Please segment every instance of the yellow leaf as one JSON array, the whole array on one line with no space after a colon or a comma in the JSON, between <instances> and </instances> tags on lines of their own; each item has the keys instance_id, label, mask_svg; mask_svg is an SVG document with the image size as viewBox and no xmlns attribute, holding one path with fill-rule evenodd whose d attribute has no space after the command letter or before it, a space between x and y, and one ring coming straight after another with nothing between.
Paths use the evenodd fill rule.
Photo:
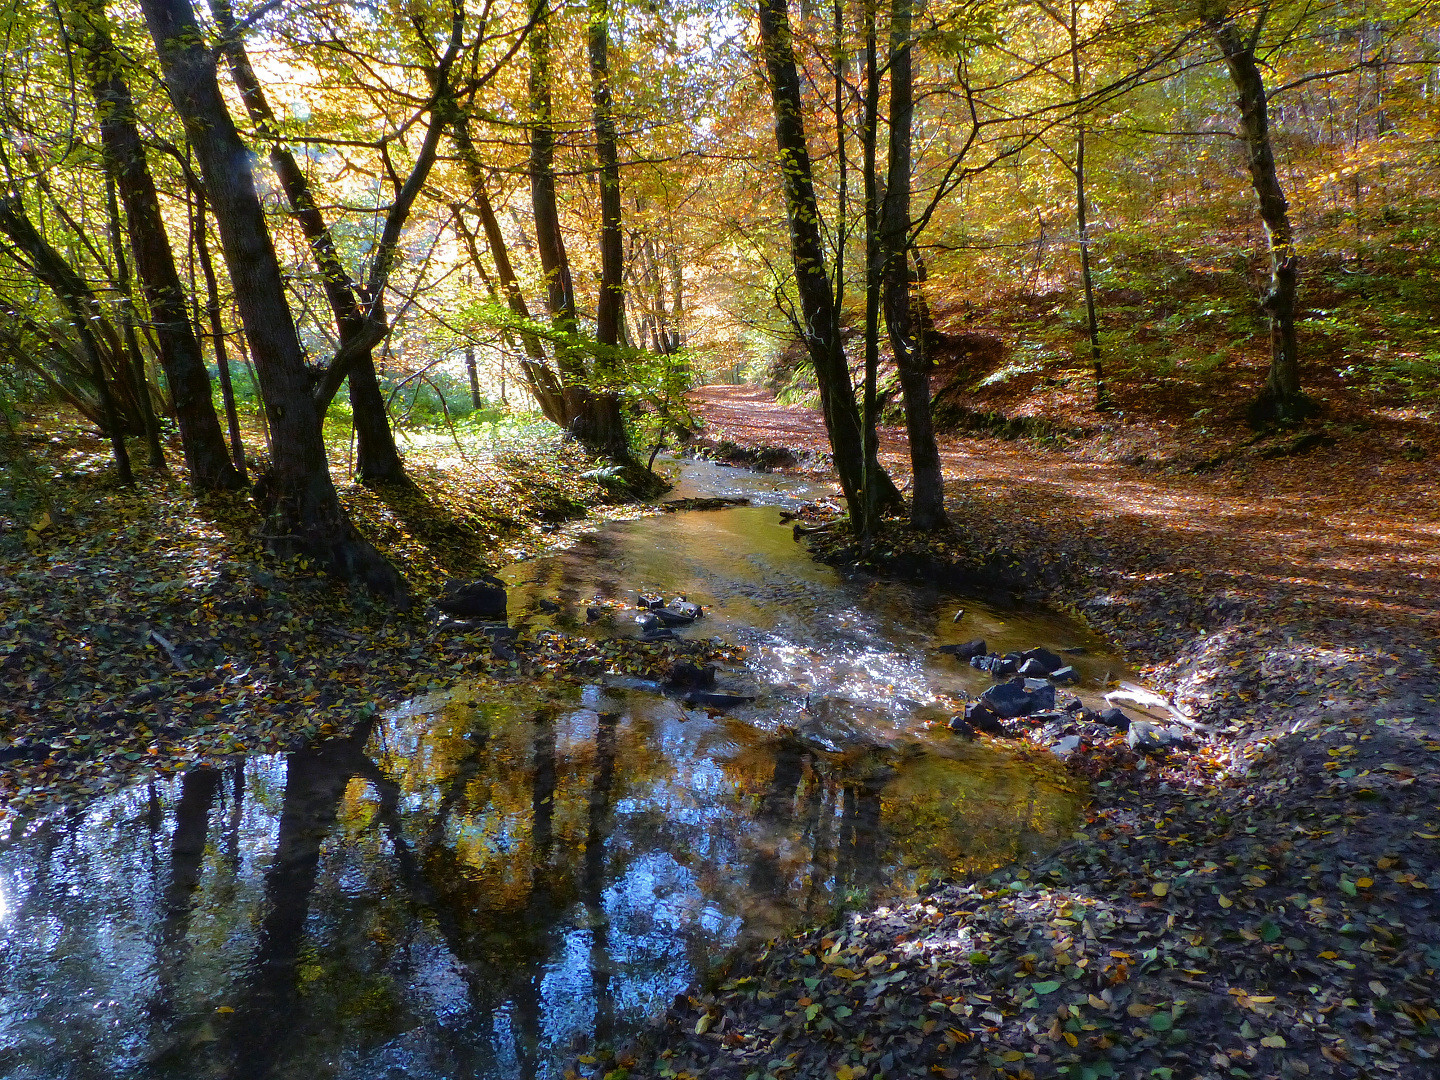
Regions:
<instances>
[{"instance_id":1,"label":"yellow leaf","mask_svg":"<svg viewBox=\"0 0 1440 1080\"><path fill-rule=\"evenodd\" d=\"M1219 905L1223 908L1229 908L1233 906L1233 901L1221 894L1218 898Z\"/></svg>"},{"instance_id":2,"label":"yellow leaf","mask_svg":"<svg viewBox=\"0 0 1440 1080\"><path fill-rule=\"evenodd\" d=\"M1355 884L1360 888L1370 888L1374 883L1373 879L1368 877L1361 877L1356 880Z\"/></svg>"},{"instance_id":3,"label":"yellow leaf","mask_svg":"<svg viewBox=\"0 0 1440 1080\"><path fill-rule=\"evenodd\" d=\"M1287 1045L1285 1039L1279 1035L1272 1035L1261 1038L1260 1045L1271 1048L1285 1048Z\"/></svg>"},{"instance_id":4,"label":"yellow leaf","mask_svg":"<svg viewBox=\"0 0 1440 1080\"><path fill-rule=\"evenodd\" d=\"M1152 886L1152 893L1158 897L1165 897L1168 893L1168 884L1162 882L1158 882Z\"/></svg>"},{"instance_id":5,"label":"yellow leaf","mask_svg":"<svg viewBox=\"0 0 1440 1080\"><path fill-rule=\"evenodd\" d=\"M1072 1047L1078 1047L1078 1039L1076 1035L1065 1031L1064 1036L1065 1041Z\"/></svg>"},{"instance_id":6,"label":"yellow leaf","mask_svg":"<svg viewBox=\"0 0 1440 1080\"><path fill-rule=\"evenodd\" d=\"M234 1008L229 1006L220 1006L215 1010L219 1013L226 1014L234 1013Z\"/></svg>"}]
</instances>

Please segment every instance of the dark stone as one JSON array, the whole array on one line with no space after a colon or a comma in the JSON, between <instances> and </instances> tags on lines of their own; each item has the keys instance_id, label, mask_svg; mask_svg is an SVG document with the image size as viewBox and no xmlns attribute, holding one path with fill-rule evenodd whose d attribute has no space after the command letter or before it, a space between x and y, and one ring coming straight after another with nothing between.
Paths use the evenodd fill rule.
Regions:
<instances>
[{"instance_id":1,"label":"dark stone","mask_svg":"<svg viewBox=\"0 0 1440 1080\"><path fill-rule=\"evenodd\" d=\"M664 606L664 598L658 594L640 593L637 596L637 600L636 607L642 610L653 610Z\"/></svg>"},{"instance_id":2,"label":"dark stone","mask_svg":"<svg viewBox=\"0 0 1440 1080\"><path fill-rule=\"evenodd\" d=\"M648 634L658 630L661 628L660 618L651 612L646 613L636 616L635 620L640 629L643 634Z\"/></svg>"},{"instance_id":3,"label":"dark stone","mask_svg":"<svg viewBox=\"0 0 1440 1080\"><path fill-rule=\"evenodd\" d=\"M755 700L754 696L709 692L696 692L687 695L684 700L684 704L693 707L727 708L749 703Z\"/></svg>"},{"instance_id":4,"label":"dark stone","mask_svg":"<svg viewBox=\"0 0 1440 1080\"><path fill-rule=\"evenodd\" d=\"M967 740L974 740L977 736L976 729L961 715L955 715L948 721L948 729L953 733Z\"/></svg>"},{"instance_id":5,"label":"dark stone","mask_svg":"<svg viewBox=\"0 0 1440 1080\"><path fill-rule=\"evenodd\" d=\"M535 605L538 610L547 613L554 613L560 611L562 606L559 602L546 598L537 601Z\"/></svg>"},{"instance_id":6,"label":"dark stone","mask_svg":"<svg viewBox=\"0 0 1440 1080\"><path fill-rule=\"evenodd\" d=\"M1078 698L1072 698L1062 706L1064 712L1072 714L1078 714L1084 712L1084 706L1082 701Z\"/></svg>"},{"instance_id":7,"label":"dark stone","mask_svg":"<svg viewBox=\"0 0 1440 1080\"><path fill-rule=\"evenodd\" d=\"M967 704L963 719L973 730L994 736L1007 737L1011 734L1000 724L1000 715L983 700Z\"/></svg>"},{"instance_id":8,"label":"dark stone","mask_svg":"<svg viewBox=\"0 0 1440 1080\"><path fill-rule=\"evenodd\" d=\"M1047 685L1043 688L1027 689L1023 677L990 687L980 697L1000 718L1015 718L1053 709L1055 705L1055 687Z\"/></svg>"},{"instance_id":9,"label":"dark stone","mask_svg":"<svg viewBox=\"0 0 1440 1080\"><path fill-rule=\"evenodd\" d=\"M997 678L1016 673L1019 659L1018 654L1009 654L1002 656L994 654L972 656L969 661L973 667L990 673Z\"/></svg>"},{"instance_id":10,"label":"dark stone","mask_svg":"<svg viewBox=\"0 0 1440 1080\"><path fill-rule=\"evenodd\" d=\"M478 579L466 583L448 582L434 604L442 612L461 618L504 619L507 613L507 595L505 583L489 575L484 575Z\"/></svg>"},{"instance_id":11,"label":"dark stone","mask_svg":"<svg viewBox=\"0 0 1440 1080\"><path fill-rule=\"evenodd\" d=\"M1021 654L1024 661L1028 662L1032 661L1040 665L1047 674L1058 670L1065 666L1065 661L1055 653L1040 647L1035 647Z\"/></svg>"},{"instance_id":12,"label":"dark stone","mask_svg":"<svg viewBox=\"0 0 1440 1080\"><path fill-rule=\"evenodd\" d=\"M1131 748L1144 753L1148 753L1163 750L1169 743L1168 734L1151 723L1136 720L1130 723L1127 733L1127 743Z\"/></svg>"},{"instance_id":13,"label":"dark stone","mask_svg":"<svg viewBox=\"0 0 1440 1080\"><path fill-rule=\"evenodd\" d=\"M1079 674L1072 666L1066 665L1050 673L1050 678L1058 685L1073 685L1079 682Z\"/></svg>"},{"instance_id":14,"label":"dark stone","mask_svg":"<svg viewBox=\"0 0 1440 1080\"><path fill-rule=\"evenodd\" d=\"M592 605L586 607L586 618L587 622L593 622L597 621L603 617L604 613L602 609Z\"/></svg>"},{"instance_id":15,"label":"dark stone","mask_svg":"<svg viewBox=\"0 0 1440 1080\"><path fill-rule=\"evenodd\" d=\"M1049 675L1049 670L1045 665L1035 658L1028 658L1022 662L1017 670L1017 674L1031 678L1043 678Z\"/></svg>"},{"instance_id":16,"label":"dark stone","mask_svg":"<svg viewBox=\"0 0 1440 1080\"><path fill-rule=\"evenodd\" d=\"M1098 717L1099 721L1109 727L1122 731L1127 730L1131 724L1131 719L1120 708L1110 708L1101 712Z\"/></svg>"},{"instance_id":17,"label":"dark stone","mask_svg":"<svg viewBox=\"0 0 1440 1080\"><path fill-rule=\"evenodd\" d=\"M702 612L700 605L680 600L673 600L663 606L652 609L652 613L666 626L678 626L689 625L701 616Z\"/></svg>"},{"instance_id":18,"label":"dark stone","mask_svg":"<svg viewBox=\"0 0 1440 1080\"><path fill-rule=\"evenodd\" d=\"M715 668L709 665L702 667L687 661L677 661L671 668L663 684L665 689L671 691L691 691L712 689L716 683Z\"/></svg>"},{"instance_id":19,"label":"dark stone","mask_svg":"<svg viewBox=\"0 0 1440 1080\"><path fill-rule=\"evenodd\" d=\"M984 655L987 650L986 642L982 639L977 639L967 642L940 646L935 651L944 654L952 655L961 660L971 661L978 656Z\"/></svg>"}]
</instances>

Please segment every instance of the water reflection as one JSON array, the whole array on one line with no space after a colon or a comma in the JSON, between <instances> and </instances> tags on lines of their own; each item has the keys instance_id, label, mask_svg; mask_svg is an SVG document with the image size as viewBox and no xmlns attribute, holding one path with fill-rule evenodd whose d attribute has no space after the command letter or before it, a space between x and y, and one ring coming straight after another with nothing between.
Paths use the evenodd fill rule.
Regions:
<instances>
[{"instance_id":1,"label":"water reflection","mask_svg":"<svg viewBox=\"0 0 1440 1080\"><path fill-rule=\"evenodd\" d=\"M1065 797L999 761L884 752L845 756L694 711L653 695L592 689L582 702L469 701L462 690L434 715L364 721L350 738L282 758L256 758L240 769L204 769L25 825L0 848L0 874L15 908L0 934L0 1073L11 1077L553 1076L557 1059L577 1038L611 1040L632 1029L746 934L771 934L880 882L928 868L982 869L1048 842L1069 812Z\"/></svg>"},{"instance_id":2,"label":"water reflection","mask_svg":"<svg viewBox=\"0 0 1440 1080\"><path fill-rule=\"evenodd\" d=\"M358 722L350 736L309 751L195 770L14 827L0 842L0 1075L25 1080L389 1077L551 1078L576 1040L620 1041L743 938L768 936L889 888L906 889L927 875L978 872L1046 847L1068 831L1070 796L989 749L919 735L917 705L973 676L925 650L946 635L984 633L1002 647L1078 635L1073 625L1044 616L1023 621L970 602L972 625L949 629L953 601L922 589L848 582L799 553L772 505L614 525L571 552L512 570L520 620L584 626L583 606L597 593L626 597L638 586L687 593L713 610L692 632L748 640L755 662L743 673L760 700L730 716L711 715L657 694L596 683L567 696L516 691L500 701L465 686ZM541 616L540 598L559 601L560 611Z\"/></svg>"}]
</instances>

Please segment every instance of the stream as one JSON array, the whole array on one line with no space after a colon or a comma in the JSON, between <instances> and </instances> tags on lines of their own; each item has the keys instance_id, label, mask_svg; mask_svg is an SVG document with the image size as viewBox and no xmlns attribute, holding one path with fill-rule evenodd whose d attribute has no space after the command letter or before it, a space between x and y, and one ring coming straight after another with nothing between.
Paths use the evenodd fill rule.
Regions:
<instances>
[{"instance_id":1,"label":"stream","mask_svg":"<svg viewBox=\"0 0 1440 1080\"><path fill-rule=\"evenodd\" d=\"M911 892L932 878L972 875L1055 848L1070 833L1075 804L1053 771L931 728L952 700L990 685L989 677L932 649L980 636L997 652L1039 645L1072 649L1084 696L1121 667L1081 625L1053 611L1012 610L927 587L848 578L809 559L780 510L833 495L829 486L699 462L683 462L675 496L745 496L752 505L647 516L606 524L558 552L507 568L512 626L528 634L639 635L633 614L595 599L632 603L640 589L701 603L705 616L677 633L745 646L745 660L718 672L719 690L754 699L727 710L698 707L643 681L603 673L575 691L457 685L362 720L349 738L146 783L48 816L19 820L0 840L0 1078L552 1078L590 1042L620 1044L738 945L831 917L837 910Z\"/></svg>"}]
</instances>

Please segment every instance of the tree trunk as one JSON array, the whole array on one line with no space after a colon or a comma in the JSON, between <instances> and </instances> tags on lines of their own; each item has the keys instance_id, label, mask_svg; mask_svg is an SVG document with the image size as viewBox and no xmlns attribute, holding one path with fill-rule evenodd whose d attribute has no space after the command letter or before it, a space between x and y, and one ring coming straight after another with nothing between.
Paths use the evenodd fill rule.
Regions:
<instances>
[{"instance_id":1,"label":"tree trunk","mask_svg":"<svg viewBox=\"0 0 1440 1080\"><path fill-rule=\"evenodd\" d=\"M862 103L861 131L865 234L865 307L863 412L865 516L863 530L863 540L867 552L878 530L880 510L875 494L874 478L878 472L878 383L882 250L879 240L879 208L877 165L877 145L879 90L876 32L876 0L864 0L864 16L866 87Z\"/></svg>"},{"instance_id":2,"label":"tree trunk","mask_svg":"<svg viewBox=\"0 0 1440 1080\"><path fill-rule=\"evenodd\" d=\"M531 317L508 253L508 249L486 190L485 172L469 131L469 118L461 113L452 124L452 134L471 185L472 195L507 305L518 320L528 323ZM522 370L531 391L546 418L562 428L568 425L563 396L563 387L550 367L543 345L536 334L522 326L518 333L526 357L522 362ZM470 250L472 261L479 263L480 255L468 228L457 212L457 225Z\"/></svg>"},{"instance_id":3,"label":"tree trunk","mask_svg":"<svg viewBox=\"0 0 1440 1080\"><path fill-rule=\"evenodd\" d=\"M928 362L923 347L923 335L916 333L911 309L910 234L911 132L913 112L913 94L910 38L912 17L911 0L893 0L891 22L889 160L880 241L885 264L884 281L886 323L903 394L913 476L911 523L916 529L930 531L948 524L943 504L943 477L932 421Z\"/></svg>"},{"instance_id":4,"label":"tree trunk","mask_svg":"<svg viewBox=\"0 0 1440 1080\"><path fill-rule=\"evenodd\" d=\"M1302 418L1310 409L1300 387L1295 319L1297 304L1299 265L1288 214L1288 204L1279 181L1270 139L1267 94L1255 52L1257 35L1245 36L1235 22L1227 18L1209 22L1209 29L1223 56L1238 94L1237 103L1240 114L1240 131L1245 147L1247 164L1268 238L1272 283L1260 306L1269 318L1272 354L1267 380L1253 410L1256 418L1286 421Z\"/></svg>"},{"instance_id":5,"label":"tree trunk","mask_svg":"<svg viewBox=\"0 0 1440 1080\"><path fill-rule=\"evenodd\" d=\"M618 461L630 461L631 455L618 389L603 386L616 378L614 355L605 352L619 348L624 301L623 273L624 265L621 187L608 65L609 0L588 0L588 47L600 196L601 224L599 241L601 274L597 303L596 341L600 347L591 366L596 381L603 385L591 387L586 407L571 425L577 436L591 448Z\"/></svg>"},{"instance_id":6,"label":"tree trunk","mask_svg":"<svg viewBox=\"0 0 1440 1080\"><path fill-rule=\"evenodd\" d=\"M114 176L106 174L106 201L111 243L116 265L116 288L120 310L121 326L133 389L143 422L150 467L163 474L168 470L145 368L145 359L136 330L137 322L124 234L121 224Z\"/></svg>"},{"instance_id":7,"label":"tree trunk","mask_svg":"<svg viewBox=\"0 0 1440 1080\"><path fill-rule=\"evenodd\" d=\"M40 234L28 217L22 204L14 196L0 199L0 229L29 261L36 276L52 290L68 312L78 341L86 372L97 394L105 433L110 441L121 484L132 485L134 478L125 441L126 426L122 421L104 359L104 351L95 335L103 320L99 302L90 287Z\"/></svg>"},{"instance_id":8,"label":"tree trunk","mask_svg":"<svg viewBox=\"0 0 1440 1080\"><path fill-rule=\"evenodd\" d=\"M221 32L219 45L250 117L260 135L270 143L269 160L284 190L292 213L307 240L336 325L342 352L369 331L355 283L342 264L330 229L317 204L305 174L291 152L282 145L276 120L240 37L229 0L212 0L211 8ZM362 484L409 484L398 450L374 364L372 347L360 347L349 362L348 377L358 450L358 473ZM322 416L330 401L316 400Z\"/></svg>"},{"instance_id":9,"label":"tree trunk","mask_svg":"<svg viewBox=\"0 0 1440 1080\"><path fill-rule=\"evenodd\" d=\"M554 328L563 335L578 335L579 328L572 277L560 226L553 163L555 145L552 112L549 12L539 9L527 42L530 58L529 85L531 117L530 181L538 251L547 286L548 305ZM617 397L587 385L591 378L575 345L557 341L555 351L564 386L563 395L569 431L591 450L625 462L631 457Z\"/></svg>"},{"instance_id":10,"label":"tree trunk","mask_svg":"<svg viewBox=\"0 0 1440 1080\"><path fill-rule=\"evenodd\" d=\"M1097 411L1108 411L1111 407L1104 379L1101 347L1089 252L1085 154L1086 150L1086 120L1082 116L1077 120L1075 166L1077 231L1095 392L1095 407ZM1072 71L1072 92L1078 109L1084 92L1080 65L1079 0L1071 0L1068 26Z\"/></svg>"},{"instance_id":11,"label":"tree trunk","mask_svg":"<svg viewBox=\"0 0 1440 1080\"><path fill-rule=\"evenodd\" d=\"M211 394L211 386L201 347L188 317L185 298L137 125L130 88L120 74L123 61L110 36L102 0L93 0L83 6L87 70L98 111L105 162L119 186L136 267L151 317L179 429L192 487L198 492L238 489L244 482L229 458Z\"/></svg>"},{"instance_id":12,"label":"tree trunk","mask_svg":"<svg viewBox=\"0 0 1440 1080\"><path fill-rule=\"evenodd\" d=\"M189 0L142 0L142 10L158 51L166 88L195 150L215 217L251 354L259 376L272 438L272 468L256 488L256 498L269 517L268 542L282 555L304 555L344 579L359 580L403 607L409 604L404 581L375 548L357 533L341 506L329 474L321 427L299 336L286 299L282 274L268 230L246 149L229 114L219 88L214 53L208 49Z\"/></svg>"},{"instance_id":13,"label":"tree trunk","mask_svg":"<svg viewBox=\"0 0 1440 1080\"><path fill-rule=\"evenodd\" d=\"M797 292L801 303L805 342L816 376L836 469L853 523L858 529L866 519L863 494L865 473L861 423L841 343L834 338L834 302L821 239L820 221L803 121L800 84L793 51L787 0L759 0L759 29L775 115L777 148L785 195ZM878 504L884 506L900 497L882 471L877 484Z\"/></svg>"},{"instance_id":14,"label":"tree trunk","mask_svg":"<svg viewBox=\"0 0 1440 1080\"><path fill-rule=\"evenodd\" d=\"M197 194L195 207L194 244L206 286L207 310L212 346L222 393L222 400L227 420L233 463L243 482L249 482L231 375L216 274L211 260L205 219L206 203L203 194Z\"/></svg>"}]
</instances>

